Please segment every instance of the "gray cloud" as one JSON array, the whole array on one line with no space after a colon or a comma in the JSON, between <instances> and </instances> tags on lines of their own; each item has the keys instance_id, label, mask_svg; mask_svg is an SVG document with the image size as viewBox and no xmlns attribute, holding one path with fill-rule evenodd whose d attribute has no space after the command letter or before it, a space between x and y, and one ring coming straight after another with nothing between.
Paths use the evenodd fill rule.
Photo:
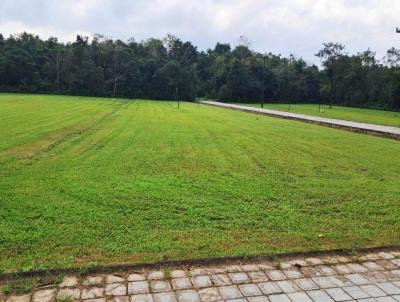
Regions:
<instances>
[{"instance_id":1,"label":"gray cloud","mask_svg":"<svg viewBox=\"0 0 400 302\"><path fill-rule=\"evenodd\" d=\"M137 41L151 37L162 37L167 33L173 33L185 40L190 40L201 49L212 48L217 41L235 43L240 35L247 35L253 49L287 55L291 53L303 57L310 62L315 62L314 54L321 46L321 42L336 41L346 44L349 52L363 51L369 47L377 52L378 57L383 56L386 50L393 46L400 47L400 35L394 34L394 28L400 25L400 1L395 0L229 0L117 0L2 0L0 4L0 32L6 35L23 31L33 32L44 38L51 36L57 36L63 41L73 40L78 33L87 34L101 33L107 36L124 40L134 37Z\"/></svg>"}]
</instances>

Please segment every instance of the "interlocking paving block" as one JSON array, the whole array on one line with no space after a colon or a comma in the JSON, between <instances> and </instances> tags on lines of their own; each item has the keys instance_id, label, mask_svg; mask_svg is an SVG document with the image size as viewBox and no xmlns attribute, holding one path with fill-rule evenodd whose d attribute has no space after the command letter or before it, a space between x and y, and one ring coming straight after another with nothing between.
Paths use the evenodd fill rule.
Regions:
<instances>
[{"instance_id":1,"label":"interlocking paving block","mask_svg":"<svg viewBox=\"0 0 400 302\"><path fill-rule=\"evenodd\" d=\"M224 266L218 266L220 267L215 267L207 268L206 270L208 275L209 274L221 274L226 273L226 267Z\"/></svg>"},{"instance_id":2,"label":"interlocking paving block","mask_svg":"<svg viewBox=\"0 0 400 302\"><path fill-rule=\"evenodd\" d=\"M396 301L400 301L400 295L394 295L393 297Z\"/></svg>"},{"instance_id":3,"label":"interlocking paving block","mask_svg":"<svg viewBox=\"0 0 400 302\"><path fill-rule=\"evenodd\" d=\"M134 282L129 282L128 285L128 294L134 294L132 295L140 294L144 294L149 293L149 283L146 281L136 281Z\"/></svg>"},{"instance_id":4,"label":"interlocking paving block","mask_svg":"<svg viewBox=\"0 0 400 302\"><path fill-rule=\"evenodd\" d=\"M189 276L196 276L207 275L207 270L205 269L200 268L197 268L190 270L189 274L191 275Z\"/></svg>"},{"instance_id":5,"label":"interlocking paving block","mask_svg":"<svg viewBox=\"0 0 400 302\"><path fill-rule=\"evenodd\" d=\"M200 302L200 298L198 293L194 290L184 290L182 291L178 291L176 292L177 298L179 302Z\"/></svg>"},{"instance_id":6,"label":"interlocking paving block","mask_svg":"<svg viewBox=\"0 0 400 302\"><path fill-rule=\"evenodd\" d=\"M390 254L394 256L395 257L400 258L400 251L390 251Z\"/></svg>"},{"instance_id":7,"label":"interlocking paving block","mask_svg":"<svg viewBox=\"0 0 400 302\"><path fill-rule=\"evenodd\" d=\"M62 287L74 287L78 285L79 283L79 278L76 276L68 275L64 277L62 282L61 282L59 286Z\"/></svg>"},{"instance_id":8,"label":"interlocking paving block","mask_svg":"<svg viewBox=\"0 0 400 302\"><path fill-rule=\"evenodd\" d=\"M261 271L258 271L254 272L249 272L247 273L250 278L252 282L264 282L269 280L268 276L263 272Z\"/></svg>"},{"instance_id":9,"label":"interlocking paving block","mask_svg":"<svg viewBox=\"0 0 400 302\"><path fill-rule=\"evenodd\" d=\"M243 284L238 286L243 295L247 297L250 296L257 296L262 295L262 293L258 286L254 284Z\"/></svg>"},{"instance_id":10,"label":"interlocking paving block","mask_svg":"<svg viewBox=\"0 0 400 302\"><path fill-rule=\"evenodd\" d=\"M120 283L125 281L125 278L121 276L113 274L110 274L106 276L106 283Z\"/></svg>"},{"instance_id":11,"label":"interlocking paving block","mask_svg":"<svg viewBox=\"0 0 400 302\"><path fill-rule=\"evenodd\" d=\"M161 293L157 293L153 294L154 300L156 302L177 302L177 300L175 294L176 293L170 292L159 292Z\"/></svg>"},{"instance_id":12,"label":"interlocking paving block","mask_svg":"<svg viewBox=\"0 0 400 302\"><path fill-rule=\"evenodd\" d=\"M230 285L232 284L231 280L227 274L217 274L213 275L210 275L210 278L212 282L215 286L221 286Z\"/></svg>"},{"instance_id":13,"label":"interlocking paving block","mask_svg":"<svg viewBox=\"0 0 400 302\"><path fill-rule=\"evenodd\" d=\"M292 293L288 294L289 297L292 302L312 302L312 301L306 293L302 292L295 292L297 293Z\"/></svg>"},{"instance_id":14,"label":"interlocking paving block","mask_svg":"<svg viewBox=\"0 0 400 302\"><path fill-rule=\"evenodd\" d=\"M309 278L321 276L321 275L315 268L311 267L306 267L298 269L303 273L304 276Z\"/></svg>"},{"instance_id":15,"label":"interlocking paving block","mask_svg":"<svg viewBox=\"0 0 400 302\"><path fill-rule=\"evenodd\" d=\"M336 264L338 265L334 265L332 268L336 270L339 274L348 274L353 273L353 272L347 264Z\"/></svg>"},{"instance_id":16,"label":"interlocking paving block","mask_svg":"<svg viewBox=\"0 0 400 302\"><path fill-rule=\"evenodd\" d=\"M320 275L326 276L335 275L336 273L336 272L332 267L324 265L319 265L321 266L315 266L314 268L322 274Z\"/></svg>"},{"instance_id":17,"label":"interlocking paving block","mask_svg":"<svg viewBox=\"0 0 400 302\"><path fill-rule=\"evenodd\" d=\"M299 288L306 291L311 290L315 290L320 288L310 279L296 279L294 281Z\"/></svg>"},{"instance_id":18,"label":"interlocking paving block","mask_svg":"<svg viewBox=\"0 0 400 302\"><path fill-rule=\"evenodd\" d=\"M249 264L243 264L245 265L241 265L241 270L247 272L259 271L260 270L258 266L257 265Z\"/></svg>"},{"instance_id":19,"label":"interlocking paving block","mask_svg":"<svg viewBox=\"0 0 400 302\"><path fill-rule=\"evenodd\" d=\"M270 301L273 302L291 302L289 298L286 294L276 294L278 295L273 295L269 296Z\"/></svg>"},{"instance_id":20,"label":"interlocking paving block","mask_svg":"<svg viewBox=\"0 0 400 302\"><path fill-rule=\"evenodd\" d=\"M291 264L296 267L303 267L308 266L307 262L302 259L298 259L290 261Z\"/></svg>"},{"instance_id":21,"label":"interlocking paving block","mask_svg":"<svg viewBox=\"0 0 400 302\"><path fill-rule=\"evenodd\" d=\"M239 272L235 273L229 273L229 276L234 284L238 284L249 283L250 281L250 280L247 274L243 272Z\"/></svg>"},{"instance_id":22,"label":"interlocking paving block","mask_svg":"<svg viewBox=\"0 0 400 302\"><path fill-rule=\"evenodd\" d=\"M390 281L390 277L385 274L384 275L384 271L372 271L374 272L370 272L364 273L362 274L364 278L373 283L379 282L383 282Z\"/></svg>"},{"instance_id":23,"label":"interlocking paving block","mask_svg":"<svg viewBox=\"0 0 400 302\"><path fill-rule=\"evenodd\" d=\"M370 253L365 255L362 257L368 260L371 260L372 261L381 259L381 257L376 253Z\"/></svg>"},{"instance_id":24,"label":"interlocking paving block","mask_svg":"<svg viewBox=\"0 0 400 302\"><path fill-rule=\"evenodd\" d=\"M189 289L193 287L193 286L189 278L174 278L176 279L171 279L171 283L174 290L176 290Z\"/></svg>"},{"instance_id":25,"label":"interlocking paving block","mask_svg":"<svg viewBox=\"0 0 400 302\"><path fill-rule=\"evenodd\" d=\"M137 295L132 295L131 298L131 302L153 302L153 298L151 294L139 294Z\"/></svg>"},{"instance_id":26,"label":"interlocking paving block","mask_svg":"<svg viewBox=\"0 0 400 302\"><path fill-rule=\"evenodd\" d=\"M395 281L400 280L400 270L391 270L387 271L384 271L383 273L388 279L388 281Z\"/></svg>"},{"instance_id":27,"label":"interlocking paving block","mask_svg":"<svg viewBox=\"0 0 400 302\"><path fill-rule=\"evenodd\" d=\"M372 297L379 297L386 296L387 294L375 285L370 284L368 285L364 285L360 286L361 289Z\"/></svg>"},{"instance_id":28,"label":"interlocking paving block","mask_svg":"<svg viewBox=\"0 0 400 302\"><path fill-rule=\"evenodd\" d=\"M173 270L171 273L171 278L183 278L187 276L186 271L184 270Z\"/></svg>"},{"instance_id":29,"label":"interlocking paving block","mask_svg":"<svg viewBox=\"0 0 400 302\"><path fill-rule=\"evenodd\" d=\"M269 262L265 262L258 264L258 266L262 271L271 270L275 268L273 264Z\"/></svg>"},{"instance_id":30,"label":"interlocking paving block","mask_svg":"<svg viewBox=\"0 0 400 302\"><path fill-rule=\"evenodd\" d=\"M115 296L117 297L112 297L107 300L109 302L130 302L130 300L129 296Z\"/></svg>"},{"instance_id":31,"label":"interlocking paving block","mask_svg":"<svg viewBox=\"0 0 400 302\"><path fill-rule=\"evenodd\" d=\"M355 285L361 285L368 284L369 282L368 280L361 275L359 274L348 274L344 276Z\"/></svg>"},{"instance_id":32,"label":"interlocking paving block","mask_svg":"<svg viewBox=\"0 0 400 302\"><path fill-rule=\"evenodd\" d=\"M258 284L263 293L268 295L273 294L283 293L280 287L278 286L276 282L265 282L263 283Z\"/></svg>"},{"instance_id":33,"label":"interlocking paving block","mask_svg":"<svg viewBox=\"0 0 400 302\"><path fill-rule=\"evenodd\" d=\"M398 267L400 267L400 259L393 259L391 260L389 261Z\"/></svg>"},{"instance_id":34,"label":"interlocking paving block","mask_svg":"<svg viewBox=\"0 0 400 302\"><path fill-rule=\"evenodd\" d=\"M286 281L278 281L276 282L279 287L281 288L283 293L292 293L300 290L300 288L292 281L288 281L284 280Z\"/></svg>"},{"instance_id":35,"label":"interlocking paving block","mask_svg":"<svg viewBox=\"0 0 400 302\"><path fill-rule=\"evenodd\" d=\"M342 288L330 288L325 290L335 301L345 301L352 300L352 297L347 294Z\"/></svg>"},{"instance_id":36,"label":"interlocking paving block","mask_svg":"<svg viewBox=\"0 0 400 302\"><path fill-rule=\"evenodd\" d=\"M374 298L367 298L365 299L360 299L356 301L358 302L376 302L378 301Z\"/></svg>"},{"instance_id":37,"label":"interlocking paving block","mask_svg":"<svg viewBox=\"0 0 400 302\"><path fill-rule=\"evenodd\" d=\"M366 272L369 270L366 267L360 264L356 263L348 263L350 264L346 264L352 269L352 271L356 273L361 273Z\"/></svg>"},{"instance_id":38,"label":"interlocking paving block","mask_svg":"<svg viewBox=\"0 0 400 302\"><path fill-rule=\"evenodd\" d=\"M209 302L218 301L222 299L222 298L218 290L218 288L212 287L208 288L201 289L198 291L201 301L205 302Z\"/></svg>"},{"instance_id":39,"label":"interlocking paving block","mask_svg":"<svg viewBox=\"0 0 400 302\"><path fill-rule=\"evenodd\" d=\"M375 262L382 267L387 270L390 270L397 269L397 266L393 263L391 262L393 261L383 260L379 260Z\"/></svg>"},{"instance_id":40,"label":"interlocking paving block","mask_svg":"<svg viewBox=\"0 0 400 302\"><path fill-rule=\"evenodd\" d=\"M395 257L389 253L385 252L379 252L378 254L381 258L388 259L392 259Z\"/></svg>"},{"instance_id":41,"label":"interlocking paving block","mask_svg":"<svg viewBox=\"0 0 400 302\"><path fill-rule=\"evenodd\" d=\"M111 284L107 284L105 289L107 297L108 296L122 296L127 295L127 287L125 283L109 283Z\"/></svg>"},{"instance_id":42,"label":"interlocking paving block","mask_svg":"<svg viewBox=\"0 0 400 302\"><path fill-rule=\"evenodd\" d=\"M233 286L227 286L219 287L219 291L222 298L226 300L229 299L241 298L243 296L236 285L231 285Z\"/></svg>"},{"instance_id":43,"label":"interlocking paving block","mask_svg":"<svg viewBox=\"0 0 400 302\"><path fill-rule=\"evenodd\" d=\"M312 291L308 291L307 293L311 298L313 301L318 302L334 302L334 301L325 291L321 290L316 290Z\"/></svg>"},{"instance_id":44,"label":"interlocking paving block","mask_svg":"<svg viewBox=\"0 0 400 302\"><path fill-rule=\"evenodd\" d=\"M322 263L321 259L317 258L309 257L311 258L306 258L305 260L309 265L313 266L322 265Z\"/></svg>"},{"instance_id":45,"label":"interlocking paving block","mask_svg":"<svg viewBox=\"0 0 400 302\"><path fill-rule=\"evenodd\" d=\"M104 288L102 287L94 287L90 288L85 288L82 290L81 297L83 299L91 299L100 298L104 297Z\"/></svg>"},{"instance_id":46,"label":"interlocking paving block","mask_svg":"<svg viewBox=\"0 0 400 302\"><path fill-rule=\"evenodd\" d=\"M26 294L24 295L13 295L7 298L6 302L29 302L31 298L31 294Z\"/></svg>"},{"instance_id":47,"label":"interlocking paving block","mask_svg":"<svg viewBox=\"0 0 400 302\"><path fill-rule=\"evenodd\" d=\"M356 286L351 286L349 287L343 287L343 290L353 298L356 299L361 299L370 297L367 293L363 291L360 287Z\"/></svg>"},{"instance_id":48,"label":"interlocking paving block","mask_svg":"<svg viewBox=\"0 0 400 302\"><path fill-rule=\"evenodd\" d=\"M86 302L106 302L106 299L104 298L96 298L94 299L90 299L83 301Z\"/></svg>"},{"instance_id":49,"label":"interlocking paving block","mask_svg":"<svg viewBox=\"0 0 400 302\"><path fill-rule=\"evenodd\" d=\"M170 291L171 289L171 287L168 281L160 280L152 280L148 283L150 284L150 288L152 292L163 292Z\"/></svg>"},{"instance_id":50,"label":"interlocking paving block","mask_svg":"<svg viewBox=\"0 0 400 302\"><path fill-rule=\"evenodd\" d=\"M58 291L57 296L57 298L61 299L64 298L68 298L72 299L77 300L80 298L81 290L78 288L62 288Z\"/></svg>"},{"instance_id":51,"label":"interlocking paving block","mask_svg":"<svg viewBox=\"0 0 400 302\"><path fill-rule=\"evenodd\" d=\"M175 269L171 273L171 279L166 280L162 271L136 272L126 276L123 274L93 275L85 277L81 286L79 277L68 275L61 284L35 289L32 295L18 296L14 295L10 296L0 295L0 302L21 302L55 302L56 298L69 298L73 301L94 302L127 302L220 302L224 301L245 302L269 302L278 301L305 302L362 301L393 301L400 302L400 270L396 264L399 258L391 258L385 254L381 254L379 260L370 260L376 256L364 257L365 262L344 263L340 262L340 257L331 257L323 259L334 259L338 264L330 266L322 265L316 260L312 258L307 258L307 267L300 267L292 266L289 259L286 263L289 268L281 269L271 269L270 263L206 267L198 267L192 270ZM387 253L394 257L393 253Z\"/></svg>"},{"instance_id":52,"label":"interlocking paving block","mask_svg":"<svg viewBox=\"0 0 400 302\"><path fill-rule=\"evenodd\" d=\"M87 286L94 285L100 285L102 284L104 280L104 276L96 276L92 275L94 276L88 276L84 279L83 284Z\"/></svg>"},{"instance_id":53,"label":"interlocking paving block","mask_svg":"<svg viewBox=\"0 0 400 302\"><path fill-rule=\"evenodd\" d=\"M135 273L128 275L127 280L131 282L136 281L144 281L146 280L146 276L143 274L138 273Z\"/></svg>"},{"instance_id":54,"label":"interlocking paving block","mask_svg":"<svg viewBox=\"0 0 400 302\"><path fill-rule=\"evenodd\" d=\"M194 287L199 288L211 287L212 285L212 284L211 280L209 276L195 276L191 278L192 284L193 282Z\"/></svg>"},{"instance_id":55,"label":"interlocking paving block","mask_svg":"<svg viewBox=\"0 0 400 302\"><path fill-rule=\"evenodd\" d=\"M34 302L52 302L55 297L56 293L56 289L54 288L52 289L48 289L36 291L33 295L32 300Z\"/></svg>"},{"instance_id":56,"label":"interlocking paving block","mask_svg":"<svg viewBox=\"0 0 400 302\"><path fill-rule=\"evenodd\" d=\"M274 281L280 280L284 280L288 278L286 276L282 271L278 270L271 270L266 272L269 278Z\"/></svg>"},{"instance_id":57,"label":"interlocking paving block","mask_svg":"<svg viewBox=\"0 0 400 302\"><path fill-rule=\"evenodd\" d=\"M303 278L304 276L300 271L294 268L291 269L283 270L284 274L290 279L294 279Z\"/></svg>"},{"instance_id":58,"label":"interlocking paving block","mask_svg":"<svg viewBox=\"0 0 400 302\"><path fill-rule=\"evenodd\" d=\"M327 256L329 257L325 257L321 258L321 259L323 263L323 264L330 265L338 264L339 263L339 259L335 257L331 256Z\"/></svg>"},{"instance_id":59,"label":"interlocking paving block","mask_svg":"<svg viewBox=\"0 0 400 302\"><path fill-rule=\"evenodd\" d=\"M229 272L240 272L241 270L240 266L238 265L230 265L226 267L226 271Z\"/></svg>"},{"instance_id":60,"label":"interlocking paving block","mask_svg":"<svg viewBox=\"0 0 400 302\"><path fill-rule=\"evenodd\" d=\"M322 289L327 288L331 288L336 287L336 284L333 282L332 282L331 278L327 277L315 277L311 279Z\"/></svg>"},{"instance_id":61,"label":"interlocking paving block","mask_svg":"<svg viewBox=\"0 0 400 302\"><path fill-rule=\"evenodd\" d=\"M347 278L343 276L338 275L336 276L330 276L328 277L332 282L333 283L338 287L348 286L352 286L353 284L352 282L347 279Z\"/></svg>"},{"instance_id":62,"label":"interlocking paving block","mask_svg":"<svg viewBox=\"0 0 400 302\"><path fill-rule=\"evenodd\" d=\"M400 288L391 282L384 282L380 283L376 283L376 287L377 286L381 289L386 293L389 295L400 295Z\"/></svg>"},{"instance_id":63,"label":"interlocking paving block","mask_svg":"<svg viewBox=\"0 0 400 302\"><path fill-rule=\"evenodd\" d=\"M393 298L388 296L386 297L380 297L376 298L376 301L379 302L398 302Z\"/></svg>"},{"instance_id":64,"label":"interlocking paving block","mask_svg":"<svg viewBox=\"0 0 400 302\"><path fill-rule=\"evenodd\" d=\"M152 271L148 273L147 279L150 280L155 280L164 279L164 273L161 271Z\"/></svg>"},{"instance_id":65,"label":"interlocking paving block","mask_svg":"<svg viewBox=\"0 0 400 302\"><path fill-rule=\"evenodd\" d=\"M346 263L351 262L350 258L345 256L339 256L341 255L334 257L336 258L338 263Z\"/></svg>"},{"instance_id":66,"label":"interlocking paving block","mask_svg":"<svg viewBox=\"0 0 400 302\"><path fill-rule=\"evenodd\" d=\"M373 271L380 271L385 269L376 263L377 262L370 261L366 262L365 262L361 265L364 265L368 270Z\"/></svg>"},{"instance_id":67,"label":"interlocking paving block","mask_svg":"<svg viewBox=\"0 0 400 302\"><path fill-rule=\"evenodd\" d=\"M293 264L290 262L281 262L280 264L279 262L279 267L276 265L275 264L274 269L278 269L276 268L283 269L288 269L293 268Z\"/></svg>"},{"instance_id":68,"label":"interlocking paving block","mask_svg":"<svg viewBox=\"0 0 400 302\"><path fill-rule=\"evenodd\" d=\"M270 300L265 296L256 296L254 297L247 297L247 300L250 302L269 302Z\"/></svg>"}]
</instances>

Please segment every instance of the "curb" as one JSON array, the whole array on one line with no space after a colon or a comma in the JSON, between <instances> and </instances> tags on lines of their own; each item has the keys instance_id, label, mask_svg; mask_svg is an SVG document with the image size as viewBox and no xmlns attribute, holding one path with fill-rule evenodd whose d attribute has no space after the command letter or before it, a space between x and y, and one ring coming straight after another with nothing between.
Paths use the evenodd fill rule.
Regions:
<instances>
[{"instance_id":1,"label":"curb","mask_svg":"<svg viewBox=\"0 0 400 302\"><path fill-rule=\"evenodd\" d=\"M162 267L176 268L183 267L200 266L225 265L240 262L245 263L250 262L273 261L277 258L284 259L299 257L315 257L339 255L362 254L374 252L378 252L400 250L400 245L390 245L388 246L357 248L343 248L328 250L305 252L298 252L254 255L248 256L244 255L223 257L216 257L196 259L188 259L165 261L160 261L145 263L130 263L120 264L100 265L87 269L82 273L82 268L74 268L58 269L56 268L44 270L36 270L27 272L5 273L0 275L0 281L5 281L23 278L44 276L49 275L72 274L85 274L104 273L113 273L123 271L133 271L159 269Z\"/></svg>"}]
</instances>

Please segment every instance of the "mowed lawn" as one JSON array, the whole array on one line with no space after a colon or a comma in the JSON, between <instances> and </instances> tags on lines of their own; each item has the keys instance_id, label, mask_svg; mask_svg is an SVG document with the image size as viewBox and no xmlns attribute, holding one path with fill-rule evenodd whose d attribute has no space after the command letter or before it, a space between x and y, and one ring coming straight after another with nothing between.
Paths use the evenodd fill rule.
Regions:
<instances>
[{"instance_id":1,"label":"mowed lawn","mask_svg":"<svg viewBox=\"0 0 400 302\"><path fill-rule=\"evenodd\" d=\"M269 109L303 114L322 117L346 120L368 123L391 126L400 127L400 112L386 111L382 110L366 109L338 106L333 105L330 109L328 105L321 105L321 112L318 104L291 104L289 109L289 104L274 104L266 103L263 108ZM241 104L247 106L261 107L261 104Z\"/></svg>"},{"instance_id":2,"label":"mowed lawn","mask_svg":"<svg viewBox=\"0 0 400 302\"><path fill-rule=\"evenodd\" d=\"M303 123L201 105L182 102L179 111L175 102L120 100L76 97L0 94L0 268L4 272L61 267L83 266L93 262L105 264L191 258L376 246L400 244L400 142Z\"/></svg>"}]
</instances>

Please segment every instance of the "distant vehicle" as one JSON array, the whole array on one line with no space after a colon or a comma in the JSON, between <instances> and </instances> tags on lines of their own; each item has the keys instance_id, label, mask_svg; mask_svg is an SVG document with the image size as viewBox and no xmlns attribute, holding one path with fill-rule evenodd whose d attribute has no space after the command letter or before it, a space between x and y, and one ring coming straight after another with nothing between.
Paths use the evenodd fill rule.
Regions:
<instances>
[{"instance_id":1,"label":"distant vehicle","mask_svg":"<svg viewBox=\"0 0 400 302\"><path fill-rule=\"evenodd\" d=\"M396 33L400 33L400 28L397 27L396 29Z\"/></svg>"}]
</instances>

